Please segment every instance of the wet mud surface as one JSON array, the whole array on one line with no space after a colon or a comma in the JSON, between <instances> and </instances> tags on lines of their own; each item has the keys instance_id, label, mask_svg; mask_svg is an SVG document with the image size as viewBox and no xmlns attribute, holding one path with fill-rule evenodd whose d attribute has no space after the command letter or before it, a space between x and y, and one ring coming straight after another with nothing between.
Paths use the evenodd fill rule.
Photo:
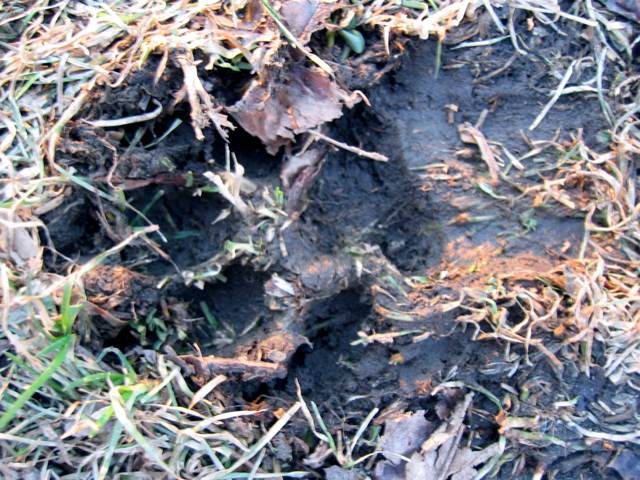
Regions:
<instances>
[{"instance_id":1,"label":"wet mud surface","mask_svg":"<svg viewBox=\"0 0 640 480\"><path fill-rule=\"evenodd\" d=\"M366 92L372 107L356 106L327 130L337 140L390 157L386 164L327 147L310 187L302 193L287 220L240 216L202 177L204 171L222 172L231 161L219 139L198 143L190 130L181 127L147 151L112 133L79 129L61 149L60 160L80 169L82 173L118 187L134 210L118 206L79 189L47 217L51 241L60 255L47 254L50 270L65 269L67 256L82 262L147 222L159 225L163 236L152 234L153 245L138 241L107 261L107 266L124 265L132 275L119 289L108 284L111 269L88 295L95 306L116 291L123 297L109 307L121 313L121 325L114 320L101 345L151 348L184 358L180 365L194 375L194 383L207 382L206 374L224 373L243 381L223 387L239 401L264 400L278 406L296 398L297 382L305 399L316 402L328 426L352 435L371 408L422 411L435 426L442 395L431 396L433 386L449 380L502 397L504 383L528 396L514 409L519 416L539 416L538 406L574 398L580 403L600 398L613 388L598 372L589 378L570 368L559 371L537 350L529 355L530 364L514 370L506 344L494 340L474 341L474 327L458 320L462 313L458 307L445 312L429 308L430 300L445 295L454 300L467 283L524 268L541 272L549 269L555 259L574 252L582 237L582 219L564 216L561 209L531 209L529 202L500 202L477 187L487 175L478 155L465 156L457 125L484 117L482 132L517 156L529 150L522 136L547 100L540 91L558 80L542 76L539 61L513 56L511 46L443 52L442 66L435 80L435 44L426 41L410 48L401 67ZM232 135L230 146L255 188L249 196L253 205L269 205L273 212L287 210L287 189L283 201L274 200L282 185L278 174L287 153L269 156L255 139L239 130ZM538 464L555 465L559 478L568 478L577 469L589 478L611 478L598 459L607 452L570 452L543 438L533 440L518 474L530 474ZM604 125L596 100L561 99L530 137L545 139L584 128L584 138L593 138ZM497 440L496 405L488 396L478 394L468 419L471 445L480 447ZM448 287L428 288L424 279L476 267L478 276L453 280ZM106 99L122 115L128 102L165 97L172 87L169 80L166 91L149 91L125 102ZM166 118L156 132L143 132L143 144L152 143L171 122ZM576 437L574 431L552 431L548 434L564 440ZM206 365L194 357L194 344L212 360ZM305 435L303 421L291 425L292 434ZM151 291L142 302L126 293ZM156 327L141 327L141 317L154 319ZM516 195L503 185L493 195ZM84 143L85 153L79 154L72 141ZM396 332L395 338L375 337L386 332ZM518 309L513 306L512 322L518 321ZM119 163L113 163L113 148L119 153ZM228 359L243 360L230 367ZM295 456L287 461L297 467Z\"/></svg>"}]
</instances>

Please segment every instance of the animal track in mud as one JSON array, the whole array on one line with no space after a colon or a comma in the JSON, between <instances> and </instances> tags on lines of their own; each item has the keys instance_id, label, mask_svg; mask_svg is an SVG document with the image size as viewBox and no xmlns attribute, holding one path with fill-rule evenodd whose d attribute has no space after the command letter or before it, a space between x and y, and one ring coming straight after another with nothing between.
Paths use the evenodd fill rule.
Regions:
<instances>
[{"instance_id":1,"label":"animal track in mud","mask_svg":"<svg viewBox=\"0 0 640 480\"><path fill-rule=\"evenodd\" d=\"M309 310L304 319L305 334L314 346L302 346L294 356L290 365L286 388L292 395L295 391L294 379L299 380L304 393L311 393L314 397L321 392L329 392L339 385L341 393L354 393L358 386L355 375L351 378L350 371L362 366L358 361L362 355L363 346L354 347L349 344L358 339L357 333L364 325L371 313L371 300L362 288L351 288L326 299L316 301ZM384 369L385 359L383 355L374 363L370 363L365 367L371 372L376 363Z\"/></svg>"},{"instance_id":2,"label":"animal track in mud","mask_svg":"<svg viewBox=\"0 0 640 480\"><path fill-rule=\"evenodd\" d=\"M402 284L401 274L419 273L438 260L441 241L427 193L421 191L394 145L396 135L362 107L357 107L331 128L331 137L389 155L389 163L377 162L328 148L324 164L311 188L300 218L263 250L265 258L245 257L241 263L221 264L224 281L182 285L173 265L140 240L120 252L118 260L149 277L157 285L167 274L176 277L158 297L157 320L182 332L162 342L184 352L195 341L204 353L229 358L251 349L251 359L261 361L260 340L281 334L310 336L316 343L313 351L304 346L292 363L293 376L317 377L319 388L339 381L340 370L330 367L340 360L342 367L351 368L350 352L367 351L367 379L374 364L383 373L386 349L378 346L351 347L360 330L383 327L385 322L374 313L377 300L370 290L375 286L386 289L382 277L394 278L395 284ZM59 151L60 162L103 185L120 184L130 205L159 227L161 233L149 237L182 270L189 270L225 251L225 243L249 232L248 223L235 212L222 216L231 205L218 193L193 194L209 184L202 175L205 171L223 169L225 161L237 159L249 180L273 193L280 184L277 172L283 160L282 155L268 156L259 141L239 128L230 133L231 158L223 142L208 133L205 141L199 144L186 126L183 106L172 115L163 116L134 143L138 127L126 127L121 131L93 129L78 125L69 129ZM101 204L89 194L81 193L82 209L92 222L70 224L67 218L60 218L61 229L52 232L53 242L71 249L89 234L99 240L94 248L79 251L85 259L126 237L129 232L147 222L132 209L122 210L104 200ZM275 306L264 286L278 274L296 290L287 305ZM94 112L96 117L121 116L128 107L112 95L106 95ZM135 345L136 335L128 335L126 326L113 341L124 348ZM163 140L159 137L178 118L184 123ZM148 95L131 85L127 91L141 102ZM296 340L287 344L296 348L304 343Z\"/></svg>"}]
</instances>

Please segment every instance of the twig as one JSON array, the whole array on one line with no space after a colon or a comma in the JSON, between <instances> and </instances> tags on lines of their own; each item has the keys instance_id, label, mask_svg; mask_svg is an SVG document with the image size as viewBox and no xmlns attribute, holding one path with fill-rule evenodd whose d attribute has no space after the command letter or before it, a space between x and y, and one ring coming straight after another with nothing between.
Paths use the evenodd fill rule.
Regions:
<instances>
[{"instance_id":1,"label":"twig","mask_svg":"<svg viewBox=\"0 0 640 480\"><path fill-rule=\"evenodd\" d=\"M483 76L473 80L473 84L481 83L494 77L509 69L518 56L517 54L513 54L507 61L506 63L497 69Z\"/></svg>"},{"instance_id":2,"label":"twig","mask_svg":"<svg viewBox=\"0 0 640 480\"><path fill-rule=\"evenodd\" d=\"M108 128L121 126L148 121L156 118L162 113L163 109L162 104L157 99L153 98L152 101L156 104L157 108L151 112L131 116L108 120L96 120L94 121L82 120L86 123L99 128Z\"/></svg>"},{"instance_id":3,"label":"twig","mask_svg":"<svg viewBox=\"0 0 640 480\"><path fill-rule=\"evenodd\" d=\"M361 149L336 140L321 133L317 130L309 132L317 138L337 147L355 154L359 156L368 158L377 161L386 162L389 160L387 156L376 152L372 152L366 151Z\"/></svg>"}]
</instances>

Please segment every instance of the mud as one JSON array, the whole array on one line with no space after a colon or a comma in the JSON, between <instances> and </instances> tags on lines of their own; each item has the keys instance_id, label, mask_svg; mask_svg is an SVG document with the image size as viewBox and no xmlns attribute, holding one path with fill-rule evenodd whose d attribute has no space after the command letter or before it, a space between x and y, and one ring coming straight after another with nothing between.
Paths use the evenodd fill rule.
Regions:
<instances>
[{"instance_id":1,"label":"mud","mask_svg":"<svg viewBox=\"0 0 640 480\"><path fill-rule=\"evenodd\" d=\"M229 239L238 228L231 218L214 223L226 206L217 194L210 193L194 194L194 190L167 186L151 186L133 191L129 198L130 203L144 213L151 223L159 225L160 229L167 241L163 242L159 239L159 245L169 255L179 268L186 268L205 261L223 248L225 240ZM146 266L147 272L153 274L169 273L171 267L165 260L158 260ZM129 223L136 221L140 225L140 219L133 211L129 217Z\"/></svg>"},{"instance_id":2,"label":"mud","mask_svg":"<svg viewBox=\"0 0 640 480\"><path fill-rule=\"evenodd\" d=\"M328 427L351 435L371 409L425 410L429 422L439 423L438 407L442 395L431 396L433 386L452 379L502 398L502 383L529 394L531 399L514 407L513 415L536 416L538 404L550 408L554 401L576 398L584 404L605 396L613 387L597 372L589 378L569 367L560 372L540 352L530 352L530 365L519 365L516 376L505 345L493 340L474 341L474 329L456 321L460 308L445 313L428 308L431 299L444 296L455 297L468 282L485 282L488 273L502 274L521 268L543 272L559 257L574 253L582 236L582 219L566 217L560 209L530 209L530 202L499 202L476 187L486 177L484 164L477 155L457 155L463 148L456 125L484 117L482 132L517 156L529 150L523 135L547 100L541 92L558 81L542 74L549 68L537 57L511 59L514 50L508 45L455 51L444 49L441 69L435 78L435 44L426 41L411 47L401 67L365 92L373 107L358 106L327 130L334 139L389 156L386 164L330 148L292 223L269 237L269 225L257 228L235 211L220 219L229 205L219 194L202 192L205 170L223 171L225 159L224 145L209 132L201 145L184 125L149 151L126 143L135 133L128 130L123 137L77 126L61 149L61 161L98 180L114 172L131 205L159 227L165 239L152 238L174 264L139 242L113 259L157 282L168 278L157 304L167 326L183 332L154 345L190 355L196 342L204 355L225 359L242 358L251 362L271 362L279 375L248 375L246 382L223 387L241 403L265 399L275 405L295 399L298 381L305 399L316 402ZM100 252L142 221L138 214L112 208L103 216L91 194L81 193L70 198L46 219L53 244L64 255L79 260ZM548 140L557 131L561 139L581 128L586 139L594 139L604 124L596 99L562 98L530 137ZM534 440L517 474L530 474L540 462L557 470L560 479L576 468L591 478L604 478L605 452L568 452L543 439ZM258 141L239 129L231 137L231 149L260 191L274 192L280 185L278 174L286 155L268 156ZM468 420L470 445L482 447L498 439L497 407L488 396L478 395ZM156 98L164 103L176 81L168 80L161 91L152 89L143 75L134 97L107 96L89 115L102 116L108 103L111 114L127 114L128 104ZM404 277L420 282L453 266L471 274L445 288L411 290ZM221 273L209 282L183 282L182 271L195 270L215 257ZM261 340L284 335L303 336L309 341L291 341L281 357L265 356ZM247 255L231 258L225 251L226 242L251 239L260 250L258 258ZM140 337L127 332L128 326L106 343L133 349ZM159 136L172 119L185 115L179 111L157 123L157 131L143 134L143 144ZM390 342L371 342L367 336L390 331L408 331ZM305 436L306 428L302 420L293 422L286 434ZM443 169L458 174L458 180L440 181L434 173ZM572 431L552 431L557 438L568 440L578 438ZM568 55L581 45L552 45ZM496 187L495 195L515 195L509 186ZM278 290L274 278L285 281L293 293ZM305 468L295 456L288 459L292 468ZM484 261L485 270L474 277L472 269ZM63 263L50 261L50 270L64 269ZM78 153L78 142L85 145L91 155ZM120 154L120 163L114 164L111 146ZM516 322L520 313L513 306L510 321ZM367 454L372 448L361 447L354 453ZM116 235L109 235L101 214ZM463 215L478 221L456 221Z\"/></svg>"},{"instance_id":3,"label":"mud","mask_svg":"<svg viewBox=\"0 0 640 480\"><path fill-rule=\"evenodd\" d=\"M263 323L268 322L270 315L264 302L265 294L264 284L270 278L267 274L256 271L250 267L239 265L232 265L223 272L224 281L214 285L207 285L203 290L179 288L185 297L190 299L191 310L203 309L200 305L204 302L219 325L215 330L209 323L199 322L194 326L193 335L201 345L204 354L232 354L233 344L229 347L216 341L216 330L223 329L230 333L234 342L240 342L246 339L247 334L254 329L264 327ZM202 316L201 310L198 316Z\"/></svg>"},{"instance_id":4,"label":"mud","mask_svg":"<svg viewBox=\"0 0 640 480\"><path fill-rule=\"evenodd\" d=\"M333 152L324 166L310 194L310 203L302 218L302 223L314 225L321 232L317 248L328 254L337 247L357 243L365 243L379 246L387 258L403 272L422 271L428 266L437 263L441 240L434 210L427 194L418 188L417 178L411 174L403 157L397 153L385 133L385 125L361 106L333 128L340 140L374 151L381 151L389 156L390 162L378 162L360 158L344 152Z\"/></svg>"}]
</instances>

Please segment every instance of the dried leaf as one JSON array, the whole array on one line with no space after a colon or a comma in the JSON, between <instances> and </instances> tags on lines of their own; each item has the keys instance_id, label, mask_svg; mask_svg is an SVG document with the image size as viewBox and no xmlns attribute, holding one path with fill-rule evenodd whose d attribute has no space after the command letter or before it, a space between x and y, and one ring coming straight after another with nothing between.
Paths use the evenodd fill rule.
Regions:
<instances>
[{"instance_id":1,"label":"dried leaf","mask_svg":"<svg viewBox=\"0 0 640 480\"><path fill-rule=\"evenodd\" d=\"M405 480L405 464L395 465L388 461L381 461L376 464L374 475L375 480Z\"/></svg>"},{"instance_id":2,"label":"dried leaf","mask_svg":"<svg viewBox=\"0 0 640 480\"><path fill-rule=\"evenodd\" d=\"M438 457L436 451L422 453L415 452L406 466L404 480L412 479L413 480L431 480L434 478L433 474L435 473L436 469L435 465Z\"/></svg>"},{"instance_id":3,"label":"dried leaf","mask_svg":"<svg viewBox=\"0 0 640 480\"><path fill-rule=\"evenodd\" d=\"M283 185L285 189L289 188L299 173L306 168L316 166L323 157L323 151L321 150L312 148L301 153L287 157L280 174Z\"/></svg>"},{"instance_id":4,"label":"dried leaf","mask_svg":"<svg viewBox=\"0 0 640 480\"><path fill-rule=\"evenodd\" d=\"M417 449L420 444L425 441L432 427L431 423L424 418L425 410L420 410L412 414L405 414L389 419L385 422L385 426L384 435L381 442L382 454L386 458L393 464L397 464L401 462L400 456L407 456Z\"/></svg>"},{"instance_id":5,"label":"dried leaf","mask_svg":"<svg viewBox=\"0 0 640 480\"><path fill-rule=\"evenodd\" d=\"M631 451L629 450L623 450L609 465L609 467L617 472L623 480L640 480L640 457Z\"/></svg>"},{"instance_id":6,"label":"dried leaf","mask_svg":"<svg viewBox=\"0 0 640 480\"><path fill-rule=\"evenodd\" d=\"M289 0L283 3L279 13L290 32L304 45L309 42L312 34L316 31L327 28L329 18L333 12L345 6L345 3L341 1L331 2L324 2L317 0Z\"/></svg>"},{"instance_id":7,"label":"dried leaf","mask_svg":"<svg viewBox=\"0 0 640 480\"><path fill-rule=\"evenodd\" d=\"M484 135L478 128L468 123L464 123L458 126L459 135L462 142L476 144L480 151L481 157L488 167L490 174L492 183L496 184L499 179L500 170L493 152Z\"/></svg>"},{"instance_id":8,"label":"dried leaf","mask_svg":"<svg viewBox=\"0 0 640 480\"><path fill-rule=\"evenodd\" d=\"M325 476L326 480L358 480L358 476L356 472L349 470L336 466L332 466L332 467L325 469Z\"/></svg>"},{"instance_id":9,"label":"dried leaf","mask_svg":"<svg viewBox=\"0 0 640 480\"><path fill-rule=\"evenodd\" d=\"M340 117L343 105L352 106L357 99L353 99L332 80L324 74L316 70L301 68L296 68L290 73L288 81L275 80L269 81L254 80L239 102L227 109L246 131L262 140L269 153L273 154L282 146L290 142L296 134L302 133Z\"/></svg>"},{"instance_id":10,"label":"dried leaf","mask_svg":"<svg viewBox=\"0 0 640 480\"><path fill-rule=\"evenodd\" d=\"M435 432L430 436L428 440L423 443L421 448L423 452L433 451L443 445L456 436L462 426L466 413L473 397L473 393L470 393L465 396L465 400L457 405L452 413L448 422L441 424Z\"/></svg>"},{"instance_id":11,"label":"dried leaf","mask_svg":"<svg viewBox=\"0 0 640 480\"><path fill-rule=\"evenodd\" d=\"M501 451L501 446L497 443L492 444L484 449L477 451L473 451L467 447L458 450L449 469L449 474L455 474L470 470L471 468L485 463Z\"/></svg>"},{"instance_id":12,"label":"dried leaf","mask_svg":"<svg viewBox=\"0 0 640 480\"><path fill-rule=\"evenodd\" d=\"M455 480L473 480L478 473L475 467L485 463L495 456L501 454L503 448L499 443L495 443L480 451L473 451L467 447L459 447L464 427L463 422L474 394L468 393L463 402L458 403L447 422L441 425L422 446L421 451L413 454L406 466L405 480L444 480L448 479Z\"/></svg>"},{"instance_id":13,"label":"dried leaf","mask_svg":"<svg viewBox=\"0 0 640 480\"><path fill-rule=\"evenodd\" d=\"M283 279L276 274L271 275L275 286L289 295L293 296L296 292L292 284Z\"/></svg>"}]
</instances>

